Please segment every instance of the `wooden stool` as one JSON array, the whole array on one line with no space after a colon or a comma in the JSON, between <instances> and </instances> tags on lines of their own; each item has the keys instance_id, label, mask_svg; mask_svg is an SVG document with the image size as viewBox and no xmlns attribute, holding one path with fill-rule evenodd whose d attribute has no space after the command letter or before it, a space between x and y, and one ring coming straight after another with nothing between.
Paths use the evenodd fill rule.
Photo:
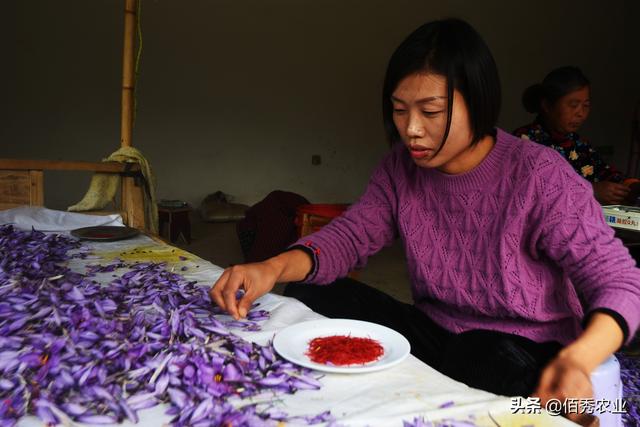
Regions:
<instances>
[{"instance_id":1,"label":"wooden stool","mask_svg":"<svg viewBox=\"0 0 640 427\"><path fill-rule=\"evenodd\" d=\"M158 206L159 231L160 235L164 236L164 225L168 223L168 236L167 236L172 243L176 241L181 234L187 243L191 244L191 227L189 215L192 210L189 206L177 208L165 207Z\"/></svg>"}]
</instances>

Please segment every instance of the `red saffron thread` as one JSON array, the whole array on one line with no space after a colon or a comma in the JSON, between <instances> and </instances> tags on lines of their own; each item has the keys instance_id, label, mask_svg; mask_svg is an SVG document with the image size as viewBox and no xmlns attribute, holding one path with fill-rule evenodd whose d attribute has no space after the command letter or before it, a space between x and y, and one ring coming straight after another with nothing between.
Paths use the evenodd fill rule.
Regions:
<instances>
[{"instance_id":1,"label":"red saffron thread","mask_svg":"<svg viewBox=\"0 0 640 427\"><path fill-rule=\"evenodd\" d=\"M355 337L340 335L321 337L315 338L309 342L309 346L306 354L313 362L323 364L331 364L337 366L341 366L359 364L363 364L377 360L383 355L384 350L378 341L369 338Z\"/></svg>"}]
</instances>

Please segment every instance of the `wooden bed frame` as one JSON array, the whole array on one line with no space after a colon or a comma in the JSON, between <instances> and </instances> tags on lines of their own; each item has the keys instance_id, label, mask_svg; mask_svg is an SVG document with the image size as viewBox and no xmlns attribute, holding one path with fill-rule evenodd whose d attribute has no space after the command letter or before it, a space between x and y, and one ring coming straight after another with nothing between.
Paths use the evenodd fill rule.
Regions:
<instances>
[{"instance_id":1,"label":"wooden bed frame","mask_svg":"<svg viewBox=\"0 0 640 427\"><path fill-rule=\"evenodd\" d=\"M114 162L90 162L35 160L0 159L0 210L8 209L24 205L35 206L44 206L44 171L48 170L65 171L85 171L112 174L118 174L122 176L119 200L115 200L115 211L91 211L85 213L101 215L119 213L128 226L146 230L144 210L144 186L141 181L142 177L139 164L125 164Z\"/></svg>"}]
</instances>

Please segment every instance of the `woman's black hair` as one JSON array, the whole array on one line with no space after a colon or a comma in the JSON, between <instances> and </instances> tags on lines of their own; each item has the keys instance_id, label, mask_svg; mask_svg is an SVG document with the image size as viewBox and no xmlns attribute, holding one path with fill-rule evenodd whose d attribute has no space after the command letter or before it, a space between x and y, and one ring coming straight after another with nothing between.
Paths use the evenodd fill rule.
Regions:
<instances>
[{"instance_id":1,"label":"woman's black hair","mask_svg":"<svg viewBox=\"0 0 640 427\"><path fill-rule=\"evenodd\" d=\"M393 108L391 97L399 82L407 76L417 73L432 73L443 76L446 80L447 90L447 122L440 149L444 144L450 131L454 90L458 90L465 102L468 110L470 125L473 135L472 144L476 143L484 136L493 133L499 113L501 101L501 87L496 64L489 49L479 34L467 22L457 19L445 19L424 24L408 36L399 46L392 55L387 68L383 88L383 117L386 134L390 144L399 141L400 137L393 120Z\"/></svg>"},{"instance_id":2,"label":"woman's black hair","mask_svg":"<svg viewBox=\"0 0 640 427\"><path fill-rule=\"evenodd\" d=\"M548 74L541 83L535 84L527 88L522 95L522 102L525 109L531 113L542 113L542 102L545 101L550 105L554 105L557 100L571 92L590 85L589 81L578 67L572 66L564 66L553 70Z\"/></svg>"}]
</instances>

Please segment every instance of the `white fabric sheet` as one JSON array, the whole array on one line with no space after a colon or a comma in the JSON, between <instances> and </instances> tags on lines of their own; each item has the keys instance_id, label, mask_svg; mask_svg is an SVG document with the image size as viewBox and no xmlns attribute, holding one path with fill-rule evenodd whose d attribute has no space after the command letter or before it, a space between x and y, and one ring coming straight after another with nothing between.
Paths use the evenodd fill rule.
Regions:
<instances>
[{"instance_id":1,"label":"white fabric sheet","mask_svg":"<svg viewBox=\"0 0 640 427\"><path fill-rule=\"evenodd\" d=\"M23 229L35 229L39 231L56 232L67 232L79 228L94 226L124 226L121 216L117 214L107 215L92 215L77 213L73 213L48 209L42 207L24 206L21 207L0 211L0 224L12 224L18 228Z\"/></svg>"}]
</instances>

